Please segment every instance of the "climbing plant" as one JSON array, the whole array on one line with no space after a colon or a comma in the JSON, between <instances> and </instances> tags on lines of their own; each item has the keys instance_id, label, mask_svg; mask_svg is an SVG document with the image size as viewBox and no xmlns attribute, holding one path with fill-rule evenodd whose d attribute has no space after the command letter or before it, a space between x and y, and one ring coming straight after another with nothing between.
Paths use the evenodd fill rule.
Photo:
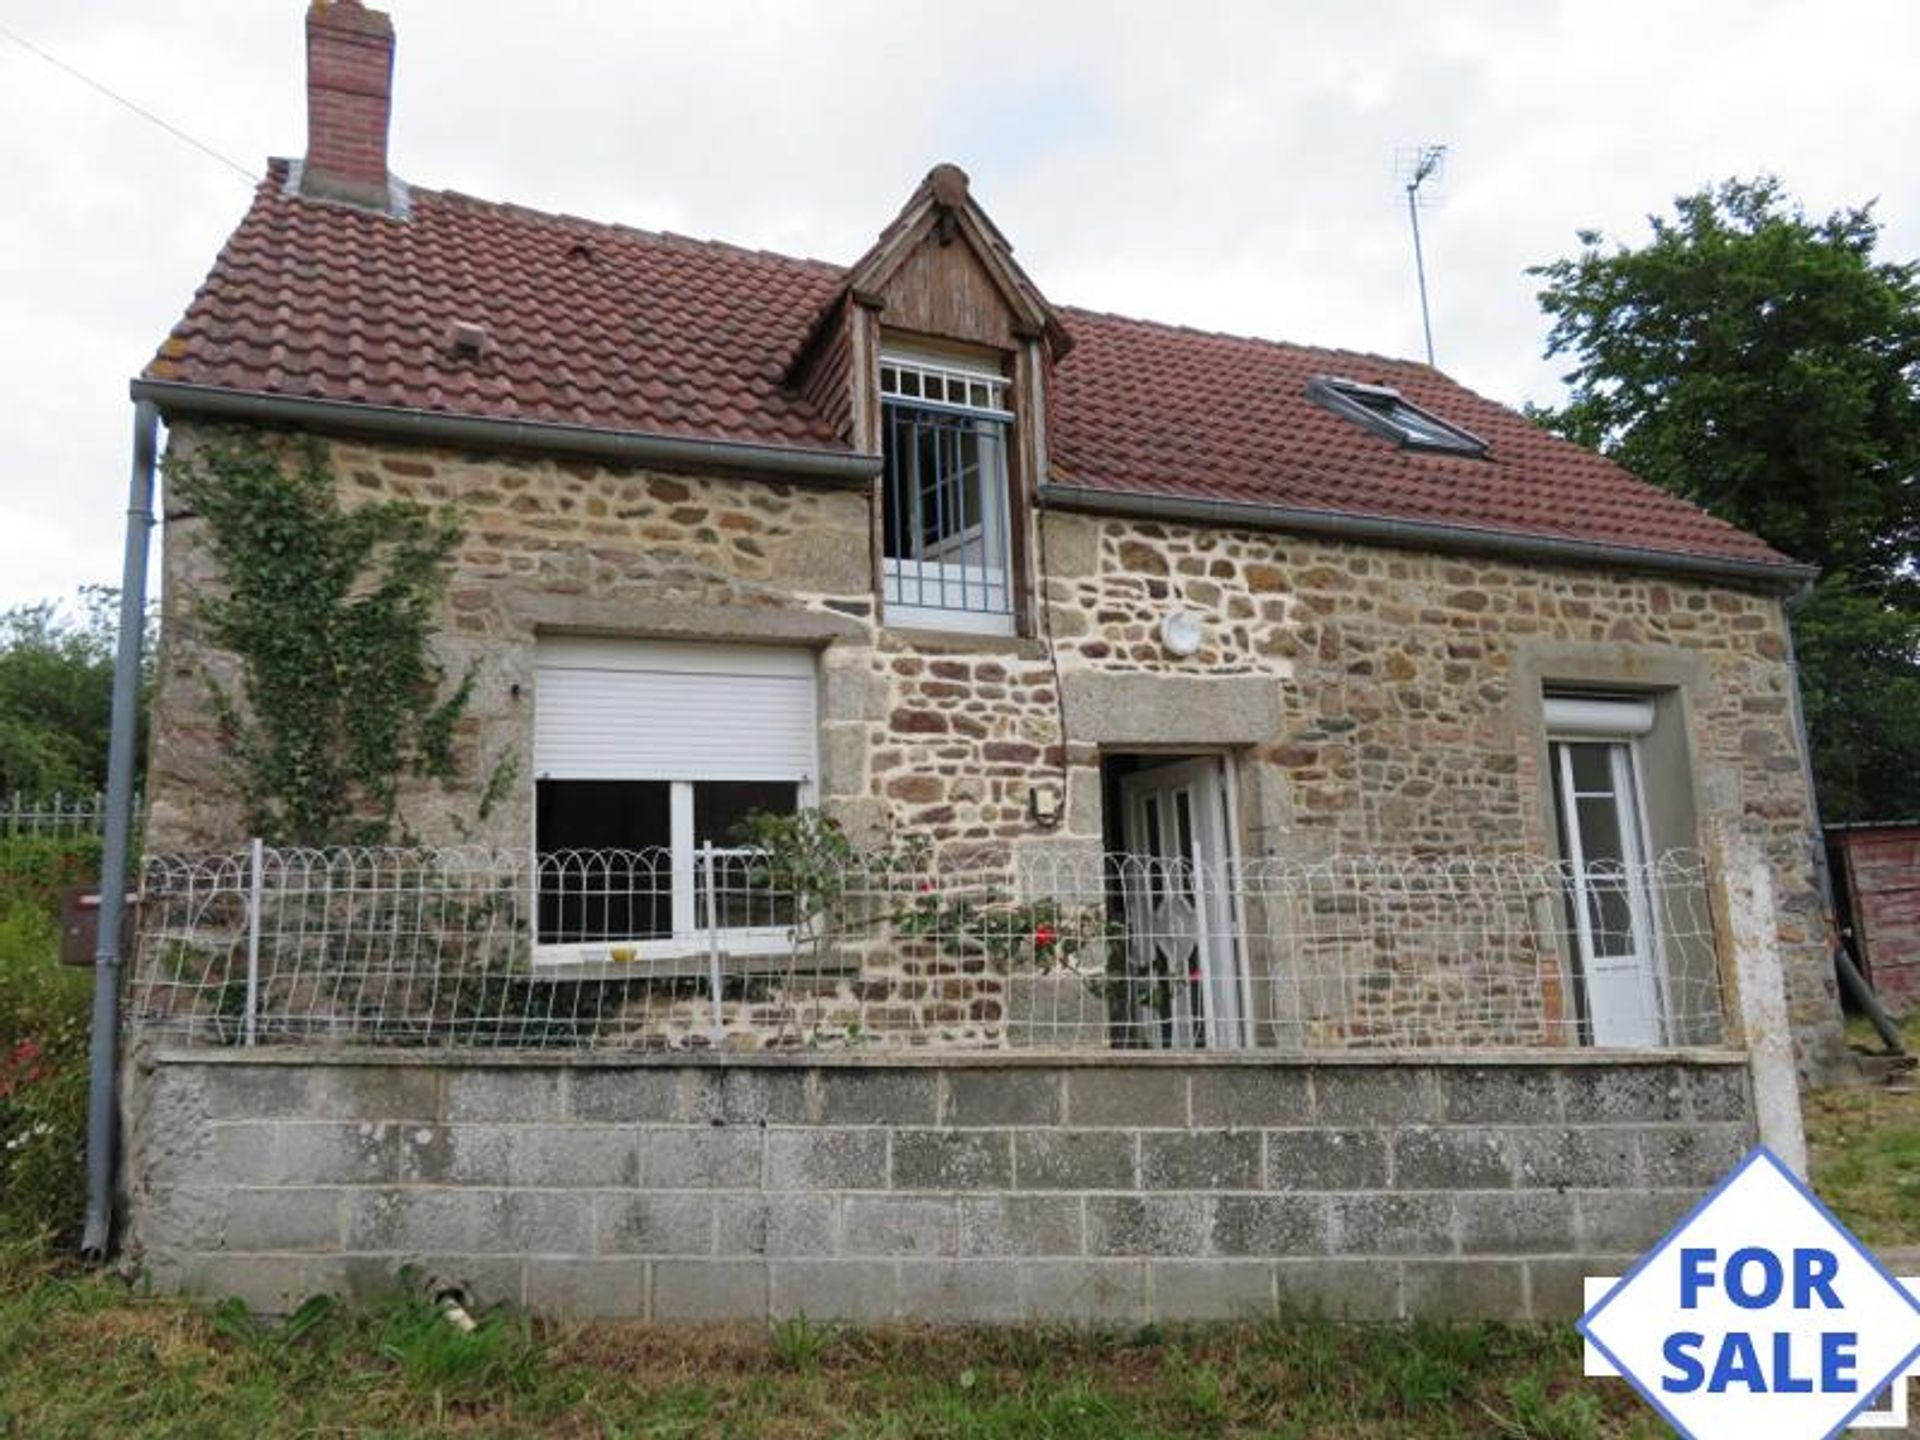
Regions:
<instances>
[{"instance_id":1,"label":"climbing plant","mask_svg":"<svg viewBox=\"0 0 1920 1440\"><path fill-rule=\"evenodd\" d=\"M462 529L456 514L407 501L385 500L344 507L319 441L270 439L248 432L223 432L169 460L167 477L180 511L204 523L219 584L197 598L194 616L211 642L240 662L239 694L208 677L253 830L277 844L370 844L395 839L402 782L409 775L451 781L459 777L453 737L473 692L473 671L452 679L433 654L434 617ZM481 789L481 813L502 787L500 766Z\"/></svg>"},{"instance_id":2,"label":"climbing plant","mask_svg":"<svg viewBox=\"0 0 1920 1440\"><path fill-rule=\"evenodd\" d=\"M1121 933L1107 920L1104 904L1073 904L1052 897L1022 898L1009 894L993 873L944 877L924 836L857 847L835 821L812 808L792 814L757 812L746 817L735 837L758 852L748 882L753 888L794 900L796 938L816 947L827 935L890 927L894 936L925 939L951 955L984 956L1004 968L1050 969L1073 966L1088 957L1102 957Z\"/></svg>"}]
</instances>

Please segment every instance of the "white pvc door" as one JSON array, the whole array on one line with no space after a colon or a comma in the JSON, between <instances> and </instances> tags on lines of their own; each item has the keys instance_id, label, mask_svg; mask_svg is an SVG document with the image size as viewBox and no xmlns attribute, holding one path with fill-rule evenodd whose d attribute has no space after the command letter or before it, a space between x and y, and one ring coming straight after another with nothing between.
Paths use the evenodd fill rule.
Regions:
<instances>
[{"instance_id":1,"label":"white pvc door","mask_svg":"<svg viewBox=\"0 0 1920 1440\"><path fill-rule=\"evenodd\" d=\"M1592 1044L1599 1046L1652 1048L1663 1043L1664 1024L1658 977L1659 940L1647 882L1645 829L1634 746L1630 740L1599 739L1559 740L1551 746L1559 815L1569 872L1570 902Z\"/></svg>"},{"instance_id":2,"label":"white pvc door","mask_svg":"<svg viewBox=\"0 0 1920 1440\"><path fill-rule=\"evenodd\" d=\"M1127 853L1124 888L1130 969L1135 979L1133 1021L1153 1048L1228 1048L1244 1044L1244 1015L1228 884L1229 843L1221 764L1217 759L1203 758L1159 766L1127 776L1121 783Z\"/></svg>"}]
</instances>

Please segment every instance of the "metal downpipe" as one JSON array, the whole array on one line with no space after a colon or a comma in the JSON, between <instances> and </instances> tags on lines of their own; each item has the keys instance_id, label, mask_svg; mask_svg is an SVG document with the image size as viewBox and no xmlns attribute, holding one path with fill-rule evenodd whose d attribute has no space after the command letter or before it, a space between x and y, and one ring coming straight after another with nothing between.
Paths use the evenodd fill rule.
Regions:
<instances>
[{"instance_id":1,"label":"metal downpipe","mask_svg":"<svg viewBox=\"0 0 1920 1440\"><path fill-rule=\"evenodd\" d=\"M1902 1036L1859 970L1841 933L1836 887L1828 857L1811 752L1810 736L1805 716L1802 679L1794 631L1794 610L1812 598L1814 585L1810 580L1785 600L1782 606L1790 684L1791 711L1812 820L1811 855L1834 951L1833 958L1839 985L1867 1015L1891 1053L1904 1054Z\"/></svg>"},{"instance_id":2,"label":"metal downpipe","mask_svg":"<svg viewBox=\"0 0 1920 1440\"><path fill-rule=\"evenodd\" d=\"M135 404L131 473L126 515L117 649L113 682L106 813L90 1039L90 1080L87 1133L86 1204L81 1249L83 1256L102 1261L111 1251L117 1143L120 951L129 870L149 540L151 531L159 413L153 402L141 401Z\"/></svg>"}]
</instances>

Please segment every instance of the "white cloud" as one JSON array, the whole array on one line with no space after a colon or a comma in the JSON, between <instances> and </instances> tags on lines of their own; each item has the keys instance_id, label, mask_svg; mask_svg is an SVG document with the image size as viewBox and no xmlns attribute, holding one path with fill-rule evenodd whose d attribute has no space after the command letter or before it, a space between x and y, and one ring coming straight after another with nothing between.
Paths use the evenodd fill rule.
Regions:
<instances>
[{"instance_id":1,"label":"white cloud","mask_svg":"<svg viewBox=\"0 0 1920 1440\"><path fill-rule=\"evenodd\" d=\"M1920 183L1906 150L1920 127L1920 96L1907 71L1920 46L1920 9L1904 0L1863 0L1844 12L1807 0L1745 4L1319 3L893 3L507 4L494 0L391 0L400 38L394 165L412 182L844 261L860 252L934 160L956 159L1053 299L1213 328L1409 355L1419 350L1419 323L1403 204L1392 175L1396 148L1424 140L1453 146L1441 201L1425 217L1440 363L1465 381L1510 402L1552 394L1528 265L1565 253L1586 225L1630 237L1676 193L1725 175L1771 168L1815 211L1879 195L1890 255L1920 254ZM125 384L183 308L247 197L232 173L0 38L0 394L0 603L117 576L128 425ZM229 0L151 7L83 0L25 0L3 22L247 165L303 148L301 4Z\"/></svg>"}]
</instances>

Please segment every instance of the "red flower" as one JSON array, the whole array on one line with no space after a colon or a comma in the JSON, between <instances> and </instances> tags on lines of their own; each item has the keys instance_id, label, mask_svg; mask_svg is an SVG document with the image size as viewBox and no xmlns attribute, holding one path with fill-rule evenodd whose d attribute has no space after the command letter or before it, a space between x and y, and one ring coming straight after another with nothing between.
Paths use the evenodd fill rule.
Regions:
<instances>
[{"instance_id":1,"label":"red flower","mask_svg":"<svg viewBox=\"0 0 1920 1440\"><path fill-rule=\"evenodd\" d=\"M1057 931L1049 923L1042 922L1036 926L1033 935L1033 940L1036 951L1044 951L1049 949L1057 943L1060 937Z\"/></svg>"},{"instance_id":2,"label":"red flower","mask_svg":"<svg viewBox=\"0 0 1920 1440\"><path fill-rule=\"evenodd\" d=\"M20 1086L45 1080L46 1076L42 1047L35 1040L27 1039L16 1043L0 1063L0 1099L12 1095Z\"/></svg>"}]
</instances>

